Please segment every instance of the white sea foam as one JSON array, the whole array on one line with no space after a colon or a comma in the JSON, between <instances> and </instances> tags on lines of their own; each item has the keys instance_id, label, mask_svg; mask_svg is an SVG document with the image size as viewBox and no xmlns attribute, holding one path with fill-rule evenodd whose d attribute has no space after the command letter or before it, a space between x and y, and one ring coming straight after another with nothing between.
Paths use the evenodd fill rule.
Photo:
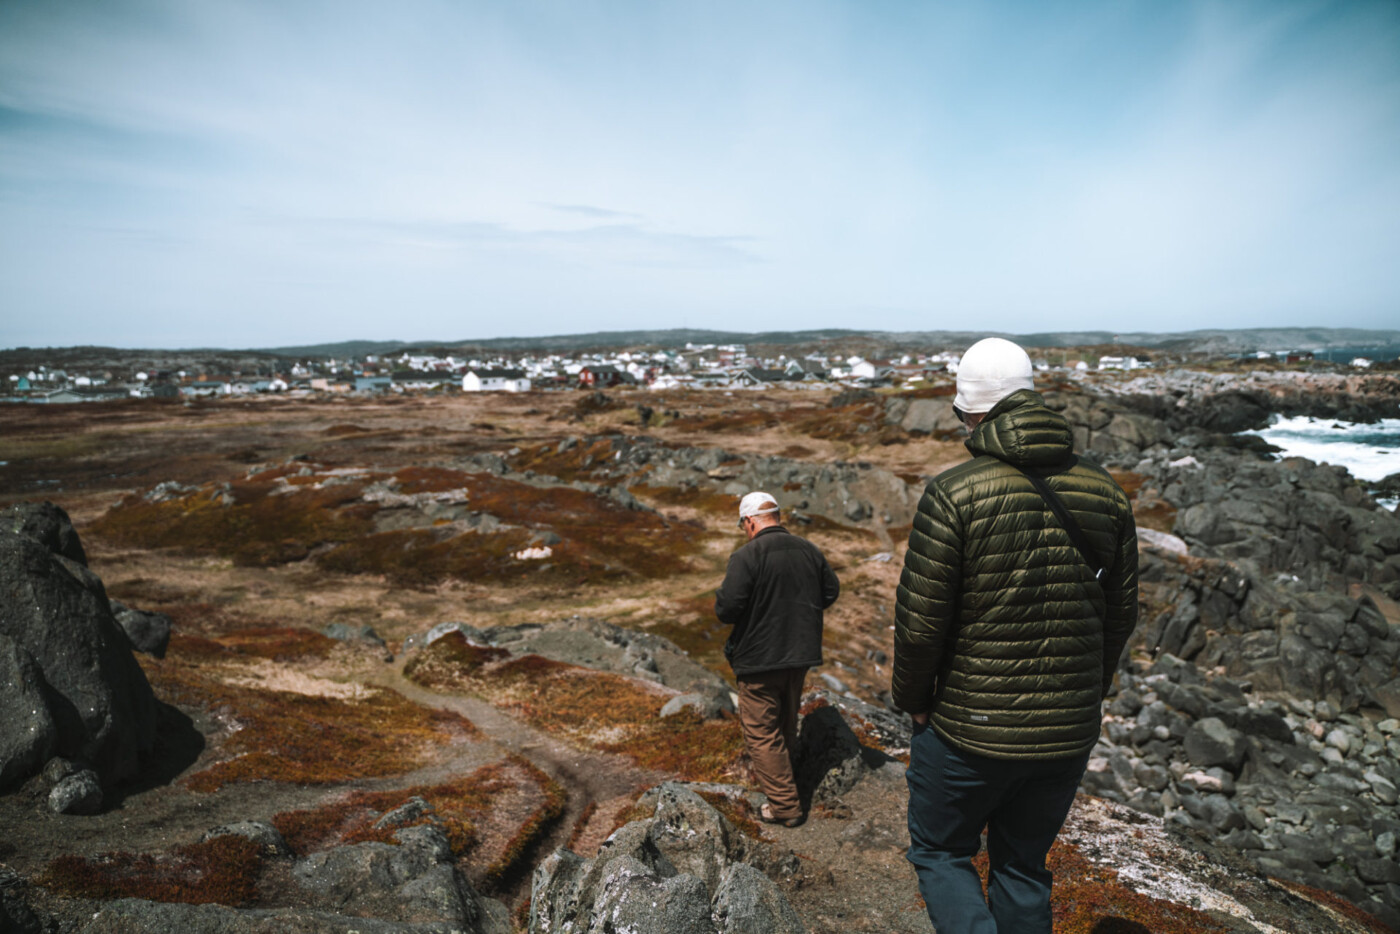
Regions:
<instances>
[{"instance_id":1,"label":"white sea foam","mask_svg":"<svg viewBox=\"0 0 1400 934\"><path fill-rule=\"evenodd\" d=\"M1276 418L1268 428L1242 433L1257 435L1281 449L1284 456L1298 456L1347 468L1355 478L1367 481L1376 481L1400 471L1400 418L1382 420L1375 424L1362 424L1307 417Z\"/></svg>"}]
</instances>

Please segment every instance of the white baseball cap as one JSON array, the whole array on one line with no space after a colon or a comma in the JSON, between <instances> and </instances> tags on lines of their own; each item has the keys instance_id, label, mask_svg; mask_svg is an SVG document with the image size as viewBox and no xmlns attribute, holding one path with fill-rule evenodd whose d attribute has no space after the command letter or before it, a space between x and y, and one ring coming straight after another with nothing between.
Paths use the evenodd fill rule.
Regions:
<instances>
[{"instance_id":1,"label":"white baseball cap","mask_svg":"<svg viewBox=\"0 0 1400 934\"><path fill-rule=\"evenodd\" d=\"M1020 346L1008 340L993 337L984 339L972 345L961 358L957 372L955 406L965 413L987 413L1002 399L1019 389L1033 389L1033 368L1030 358Z\"/></svg>"},{"instance_id":2,"label":"white baseball cap","mask_svg":"<svg viewBox=\"0 0 1400 934\"><path fill-rule=\"evenodd\" d=\"M744 496L741 500L739 507L739 516L741 520L749 517L772 514L778 512L779 508L773 496L761 491L754 491Z\"/></svg>"}]
</instances>

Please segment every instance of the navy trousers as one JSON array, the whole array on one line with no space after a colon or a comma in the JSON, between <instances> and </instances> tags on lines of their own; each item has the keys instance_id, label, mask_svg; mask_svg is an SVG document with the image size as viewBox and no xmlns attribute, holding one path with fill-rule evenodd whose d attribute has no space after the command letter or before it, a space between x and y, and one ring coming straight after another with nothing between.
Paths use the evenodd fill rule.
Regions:
<instances>
[{"instance_id":1,"label":"navy trousers","mask_svg":"<svg viewBox=\"0 0 1400 934\"><path fill-rule=\"evenodd\" d=\"M909 790L908 820L911 842L907 857L915 868L928 914L938 934L1050 934L1052 927L1050 904L1052 874L1045 866L1046 855L1069 811L1088 760L1088 753L1063 760L1000 760L980 756L953 748L930 726L915 726L907 779ZM986 827L990 868L986 898L971 860L980 850L982 828Z\"/></svg>"}]
</instances>

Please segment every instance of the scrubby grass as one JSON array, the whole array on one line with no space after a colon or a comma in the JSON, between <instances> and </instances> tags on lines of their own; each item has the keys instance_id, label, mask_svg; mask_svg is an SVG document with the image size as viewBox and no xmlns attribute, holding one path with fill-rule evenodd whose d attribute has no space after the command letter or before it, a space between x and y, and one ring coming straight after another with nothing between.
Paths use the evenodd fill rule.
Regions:
<instances>
[{"instance_id":1,"label":"scrubby grass","mask_svg":"<svg viewBox=\"0 0 1400 934\"><path fill-rule=\"evenodd\" d=\"M167 702L214 711L236 722L239 727L224 741L222 751L228 757L184 779L189 789L209 793L231 782L276 781L303 784L325 784L399 773L431 761L436 745L476 734L474 725L456 713L423 707L386 688L370 688L358 699L311 695L230 684L226 678L237 677L247 658L255 657L245 636L239 649L221 641L175 634L165 659L139 658L156 695Z\"/></svg>"},{"instance_id":2,"label":"scrubby grass","mask_svg":"<svg viewBox=\"0 0 1400 934\"><path fill-rule=\"evenodd\" d=\"M318 489L299 487L288 493L272 495L276 478L231 483L227 495L234 497L231 506L220 500L219 489L211 484L195 494L162 502L150 502L132 495L91 524L91 532L117 545L147 548L178 548L195 553L221 555L240 565L263 567L304 559L317 545L350 541L369 533L376 505L359 501L362 483L345 483Z\"/></svg>"},{"instance_id":3,"label":"scrubby grass","mask_svg":"<svg viewBox=\"0 0 1400 934\"><path fill-rule=\"evenodd\" d=\"M506 886L523 871L529 871L528 858L539 843L564 813L568 799L567 793L557 782L523 757L511 755L508 760L532 779L543 794L543 800L521 824L502 849L499 855L486 869L482 882L487 891L496 891Z\"/></svg>"},{"instance_id":4,"label":"scrubby grass","mask_svg":"<svg viewBox=\"0 0 1400 934\"><path fill-rule=\"evenodd\" d=\"M447 579L466 580L528 578L547 582L590 583L629 577L658 578L685 572L701 544L694 528L676 525L649 511L629 509L607 497L567 487L538 487L483 473L470 473L439 467L409 467L392 474L367 474L354 480L339 476L333 484L324 473L299 474L310 466L297 462L264 469L226 487L210 484L190 494L158 503L132 495L94 522L91 532L111 542L129 547L168 548L226 557L243 566L269 566L312 558L324 569L338 573L381 574L405 586L428 586ZM471 510L499 518L507 527L495 532L463 531L444 519L432 520L425 513L417 527L375 533L373 520L381 505L361 498L367 484L376 480L390 481L402 496L465 489ZM559 537L548 560L525 560L514 557L549 531Z\"/></svg>"},{"instance_id":5,"label":"scrubby grass","mask_svg":"<svg viewBox=\"0 0 1400 934\"><path fill-rule=\"evenodd\" d=\"M1109 472L1113 478L1124 490L1131 502L1135 520L1138 526L1169 533L1173 530L1177 509L1157 495L1142 495L1145 478L1138 474L1128 471L1113 470Z\"/></svg>"},{"instance_id":6,"label":"scrubby grass","mask_svg":"<svg viewBox=\"0 0 1400 934\"><path fill-rule=\"evenodd\" d=\"M1189 907L1138 893L1119 883L1116 870L1090 862L1073 846L1055 841L1045 863L1054 876L1051 906L1055 931L1059 934L1102 934L1106 931L1147 929L1155 934L1225 934L1232 929L1213 920L1210 916ZM973 860L985 892L988 870L988 855L984 848Z\"/></svg>"},{"instance_id":7,"label":"scrubby grass","mask_svg":"<svg viewBox=\"0 0 1400 934\"><path fill-rule=\"evenodd\" d=\"M463 857L478 844L478 823L502 795L519 783L510 775L507 764L503 762L481 767L465 777L437 785L413 787L382 792L355 791L341 800L316 808L281 812L271 820L295 853L304 855L341 844L374 841L393 844L393 833L405 827L438 822L446 834L455 857ZM373 825L384 814L400 806L416 795L433 806L433 814L399 826L375 829Z\"/></svg>"},{"instance_id":8,"label":"scrubby grass","mask_svg":"<svg viewBox=\"0 0 1400 934\"><path fill-rule=\"evenodd\" d=\"M256 897L257 885L263 866L262 848L257 844L240 836L226 835L204 842L178 847L164 854L111 853L93 857L70 855L54 859L37 880L39 885L64 896L96 899L139 898L157 901L197 904L216 903L235 907L249 903Z\"/></svg>"},{"instance_id":9,"label":"scrubby grass","mask_svg":"<svg viewBox=\"0 0 1400 934\"><path fill-rule=\"evenodd\" d=\"M471 694L520 713L530 724L595 749L627 756L641 766L695 781L720 781L731 775L742 752L742 738L737 720L705 720L690 710L663 719L658 715L668 696L632 679L527 655L483 664L460 633L451 633L421 651L405 667L405 677L430 689Z\"/></svg>"},{"instance_id":10,"label":"scrubby grass","mask_svg":"<svg viewBox=\"0 0 1400 934\"><path fill-rule=\"evenodd\" d=\"M755 818L756 812L747 799L731 797L720 792L699 791L699 796L709 803L743 834L755 840L766 841L761 826Z\"/></svg>"}]
</instances>

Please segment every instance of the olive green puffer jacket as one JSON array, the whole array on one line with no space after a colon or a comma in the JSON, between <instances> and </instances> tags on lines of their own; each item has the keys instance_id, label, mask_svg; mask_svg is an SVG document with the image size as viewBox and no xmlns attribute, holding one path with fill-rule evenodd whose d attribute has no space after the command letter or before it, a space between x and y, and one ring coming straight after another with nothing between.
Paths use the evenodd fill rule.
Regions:
<instances>
[{"instance_id":1,"label":"olive green puffer jacket","mask_svg":"<svg viewBox=\"0 0 1400 934\"><path fill-rule=\"evenodd\" d=\"M1100 704L1137 617L1137 551L1135 526L1128 497L1103 468L1073 455L1071 433L1065 418L1046 408L1039 394L1023 389L998 402L966 442L975 459L942 473L929 483L918 505L897 596L893 700L910 713L930 712L931 725L950 743L964 750L996 759L1059 758L1087 753L1100 732ZM1076 519L1106 572L1100 584L1039 492L1018 468L1042 474Z\"/></svg>"}]
</instances>

